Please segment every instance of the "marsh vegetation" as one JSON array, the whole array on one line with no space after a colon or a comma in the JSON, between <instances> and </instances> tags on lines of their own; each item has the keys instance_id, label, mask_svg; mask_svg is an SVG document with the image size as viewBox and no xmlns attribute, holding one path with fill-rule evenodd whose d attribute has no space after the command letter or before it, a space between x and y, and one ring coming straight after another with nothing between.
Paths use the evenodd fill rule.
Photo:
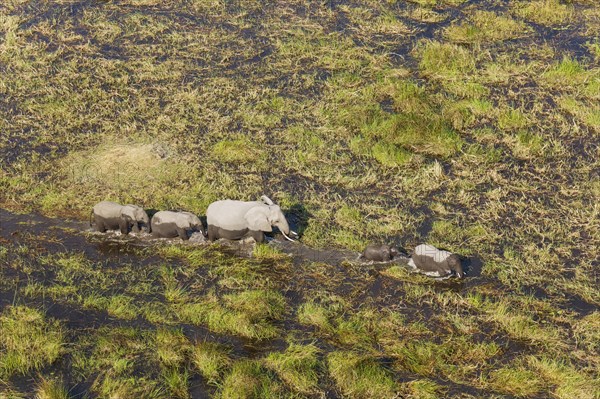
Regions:
<instances>
[{"instance_id":1,"label":"marsh vegetation","mask_svg":"<svg viewBox=\"0 0 600 399\"><path fill-rule=\"evenodd\" d=\"M142 0L6 0L0 6L0 209L0 241L0 398L120 398L265 398L336 397L359 398L599 398L599 343L600 177L600 6L593 0L411 0L372 1ZM281 205L307 247L357 251L370 242L392 243L409 250L423 241L481 262L464 281L434 281L395 265L371 265L289 257L273 245L256 245L252 257L241 257L221 246L165 244L149 246L135 239L107 238L85 233L86 224L61 220L87 220L92 205L103 199L144 205L148 209L183 209L203 215L209 203L224 198L255 200L265 193Z\"/></svg>"}]
</instances>

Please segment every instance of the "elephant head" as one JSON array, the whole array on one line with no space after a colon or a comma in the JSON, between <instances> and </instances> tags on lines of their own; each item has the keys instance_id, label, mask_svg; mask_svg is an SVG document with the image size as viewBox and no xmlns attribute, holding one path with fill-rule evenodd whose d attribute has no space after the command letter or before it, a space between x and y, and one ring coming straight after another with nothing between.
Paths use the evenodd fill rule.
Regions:
<instances>
[{"instance_id":1,"label":"elephant head","mask_svg":"<svg viewBox=\"0 0 600 399\"><path fill-rule=\"evenodd\" d=\"M250 230L269 232L272 232L272 226L276 226L282 233L285 237L289 239L290 230L289 225L280 207L272 203L266 196L263 196L264 205L260 205L252 208L246 213L244 217ZM270 204L265 201L264 198L269 200Z\"/></svg>"},{"instance_id":2,"label":"elephant head","mask_svg":"<svg viewBox=\"0 0 600 399\"><path fill-rule=\"evenodd\" d=\"M180 212L183 214L187 216L188 215L190 228L195 231L201 232L204 236L205 234L205 230L203 225L201 221L198 217L198 216L192 213L188 212Z\"/></svg>"},{"instance_id":3,"label":"elephant head","mask_svg":"<svg viewBox=\"0 0 600 399\"><path fill-rule=\"evenodd\" d=\"M133 231L137 233L141 230L148 233L151 231L150 224L150 220L147 214L142 207L137 206L133 205L124 205L121 210L121 217L126 220L128 225L132 227Z\"/></svg>"},{"instance_id":4,"label":"elephant head","mask_svg":"<svg viewBox=\"0 0 600 399\"><path fill-rule=\"evenodd\" d=\"M462 267L462 263L458 255L454 254L453 254L448 257L447 261L450 268L450 269L454 271L457 277L462 278L464 277L464 272Z\"/></svg>"}]
</instances>

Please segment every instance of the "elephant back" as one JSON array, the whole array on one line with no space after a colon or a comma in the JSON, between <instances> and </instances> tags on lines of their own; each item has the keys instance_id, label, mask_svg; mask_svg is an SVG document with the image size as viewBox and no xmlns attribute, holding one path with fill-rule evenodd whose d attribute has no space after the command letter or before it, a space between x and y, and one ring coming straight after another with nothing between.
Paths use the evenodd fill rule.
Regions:
<instances>
[{"instance_id":1,"label":"elephant back","mask_svg":"<svg viewBox=\"0 0 600 399\"><path fill-rule=\"evenodd\" d=\"M247 228L247 224L244 217L249 210L257 206L268 207L261 202L253 201L221 200L211 203L207 209L206 215L207 219L207 224L229 230L241 230Z\"/></svg>"},{"instance_id":2,"label":"elephant back","mask_svg":"<svg viewBox=\"0 0 600 399\"><path fill-rule=\"evenodd\" d=\"M121 211L123 207L122 205L115 202L109 201L102 201L98 203L93 207L93 214L101 216L107 218L119 218L121 215Z\"/></svg>"}]
</instances>

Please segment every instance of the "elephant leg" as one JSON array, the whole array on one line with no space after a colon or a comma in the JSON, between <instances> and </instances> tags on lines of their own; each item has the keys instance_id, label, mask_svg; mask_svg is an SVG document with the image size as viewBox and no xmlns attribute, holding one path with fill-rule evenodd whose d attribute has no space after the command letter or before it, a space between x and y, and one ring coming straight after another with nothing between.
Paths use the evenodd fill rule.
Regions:
<instances>
[{"instance_id":1,"label":"elephant leg","mask_svg":"<svg viewBox=\"0 0 600 399\"><path fill-rule=\"evenodd\" d=\"M139 223L137 222L133 222L132 224L132 228L133 232L138 233L140 232L139 225Z\"/></svg>"},{"instance_id":2,"label":"elephant leg","mask_svg":"<svg viewBox=\"0 0 600 399\"><path fill-rule=\"evenodd\" d=\"M207 231L208 229L208 240L212 242L219 238L218 232L219 228L215 226L211 225L209 225Z\"/></svg>"},{"instance_id":3,"label":"elephant leg","mask_svg":"<svg viewBox=\"0 0 600 399\"><path fill-rule=\"evenodd\" d=\"M119 226L120 230L123 235L127 235L129 233L130 221L126 218L121 218L119 222Z\"/></svg>"},{"instance_id":4,"label":"elephant leg","mask_svg":"<svg viewBox=\"0 0 600 399\"><path fill-rule=\"evenodd\" d=\"M96 231L103 233L106 232L107 229L105 224L103 218L100 217L96 215L94 215L95 227Z\"/></svg>"},{"instance_id":5,"label":"elephant leg","mask_svg":"<svg viewBox=\"0 0 600 399\"><path fill-rule=\"evenodd\" d=\"M182 240L188 240L189 238L186 231L182 228L178 227L176 228L177 234Z\"/></svg>"},{"instance_id":6,"label":"elephant leg","mask_svg":"<svg viewBox=\"0 0 600 399\"><path fill-rule=\"evenodd\" d=\"M265 236L263 232L261 231L250 231L248 235L254 238L254 239L257 243L261 243L265 241Z\"/></svg>"}]
</instances>

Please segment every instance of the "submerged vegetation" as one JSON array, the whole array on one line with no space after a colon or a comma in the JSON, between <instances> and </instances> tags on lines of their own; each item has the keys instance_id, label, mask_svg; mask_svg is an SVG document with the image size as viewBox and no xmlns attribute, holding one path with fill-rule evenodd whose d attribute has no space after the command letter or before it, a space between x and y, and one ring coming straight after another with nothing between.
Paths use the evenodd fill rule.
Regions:
<instances>
[{"instance_id":1,"label":"submerged vegetation","mask_svg":"<svg viewBox=\"0 0 600 399\"><path fill-rule=\"evenodd\" d=\"M231 248L209 245L146 244L136 239L82 233L86 227L37 216L15 216L0 210L0 398L139 398L343 398L599 398L600 355L599 223L600 101L600 6L592 0L481 1L447 0L358 0L338 2L226 0L8 0L0 3L0 209L87 221L92 204L104 199L143 205L147 209L184 209L203 215L209 203L222 198L255 199L264 193L280 203L303 242L310 247L357 251L370 242L393 243L409 251L423 241L470 258L466 281L436 281L410 273L401 265L366 265L347 260L294 256L273 245L261 244L239 256Z\"/></svg>"}]
</instances>

